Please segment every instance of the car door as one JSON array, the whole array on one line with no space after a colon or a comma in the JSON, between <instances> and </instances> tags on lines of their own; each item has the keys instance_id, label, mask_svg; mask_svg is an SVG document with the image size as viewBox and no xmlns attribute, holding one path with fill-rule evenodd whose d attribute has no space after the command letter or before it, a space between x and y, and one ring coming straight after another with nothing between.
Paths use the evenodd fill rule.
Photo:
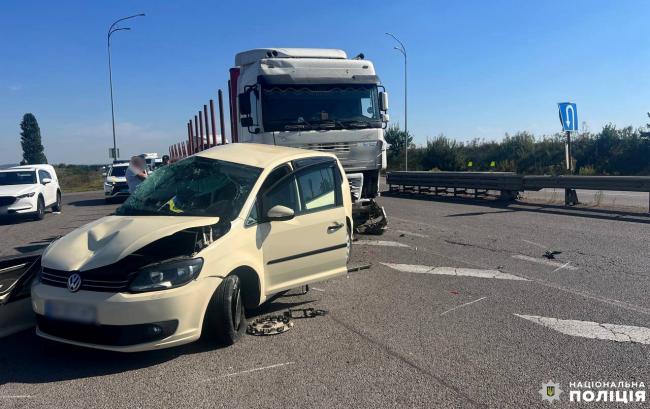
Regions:
<instances>
[{"instance_id":1,"label":"car door","mask_svg":"<svg viewBox=\"0 0 650 409\"><path fill-rule=\"evenodd\" d=\"M30 295L31 281L40 269L40 255L28 255L26 256L10 257L0 259L0 338L33 326L35 321L31 303Z\"/></svg>"},{"instance_id":2,"label":"car door","mask_svg":"<svg viewBox=\"0 0 650 409\"><path fill-rule=\"evenodd\" d=\"M263 238L261 246L264 260L267 294L276 292L329 278L346 272L346 248L347 230L340 186L340 175L335 161L330 160L301 168L284 177L262 196L262 221L265 213L275 205L286 206L294 211L294 216L291 220L277 221L267 221L258 225Z\"/></svg>"},{"instance_id":3,"label":"car door","mask_svg":"<svg viewBox=\"0 0 650 409\"><path fill-rule=\"evenodd\" d=\"M39 177L39 181L43 186L43 191L45 206L49 206L53 204L56 200L56 187L55 183L52 183L53 181L52 177L49 172L43 170L39 170L38 173ZM51 183L44 184L43 179L50 179Z\"/></svg>"}]
</instances>

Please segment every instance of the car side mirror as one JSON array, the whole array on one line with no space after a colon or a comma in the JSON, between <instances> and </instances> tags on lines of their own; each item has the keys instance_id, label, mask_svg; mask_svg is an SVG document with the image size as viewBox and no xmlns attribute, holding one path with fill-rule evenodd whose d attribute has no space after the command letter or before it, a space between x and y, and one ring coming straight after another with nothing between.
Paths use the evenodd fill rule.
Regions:
<instances>
[{"instance_id":1,"label":"car side mirror","mask_svg":"<svg viewBox=\"0 0 650 409\"><path fill-rule=\"evenodd\" d=\"M380 106L380 110L383 111L387 111L388 109L389 104L388 103L388 93L384 91L379 93Z\"/></svg>"},{"instance_id":2,"label":"car side mirror","mask_svg":"<svg viewBox=\"0 0 650 409\"><path fill-rule=\"evenodd\" d=\"M266 215L266 219L269 221L285 221L293 219L295 215L293 209L280 205L276 205L269 209Z\"/></svg>"},{"instance_id":3,"label":"car side mirror","mask_svg":"<svg viewBox=\"0 0 650 409\"><path fill-rule=\"evenodd\" d=\"M107 176L107 172L102 172L102 177L106 177Z\"/></svg>"},{"instance_id":4,"label":"car side mirror","mask_svg":"<svg viewBox=\"0 0 650 409\"><path fill-rule=\"evenodd\" d=\"M43 178L41 181L43 185L44 185L48 184L52 182L52 179L50 178Z\"/></svg>"}]
</instances>

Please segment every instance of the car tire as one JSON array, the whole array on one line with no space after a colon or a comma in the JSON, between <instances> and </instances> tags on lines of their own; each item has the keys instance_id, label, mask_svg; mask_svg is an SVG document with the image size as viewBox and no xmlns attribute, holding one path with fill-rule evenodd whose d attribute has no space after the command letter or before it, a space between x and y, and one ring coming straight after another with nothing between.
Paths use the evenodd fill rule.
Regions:
<instances>
[{"instance_id":1,"label":"car tire","mask_svg":"<svg viewBox=\"0 0 650 409\"><path fill-rule=\"evenodd\" d=\"M208 306L203 326L203 333L206 339L217 344L227 346L232 345L238 341L244 334L246 329L246 320L242 294L241 293L241 283L240 278L236 275L228 275L221 283L214 293Z\"/></svg>"},{"instance_id":2,"label":"car tire","mask_svg":"<svg viewBox=\"0 0 650 409\"><path fill-rule=\"evenodd\" d=\"M61 193L59 192L58 191L56 196L56 200L55 204L52 207L52 211L57 212L61 212L62 206L62 202Z\"/></svg>"},{"instance_id":3,"label":"car tire","mask_svg":"<svg viewBox=\"0 0 650 409\"><path fill-rule=\"evenodd\" d=\"M37 209L34 217L35 217L36 220L41 220L44 218L45 208L44 200L40 195L37 200Z\"/></svg>"}]
</instances>

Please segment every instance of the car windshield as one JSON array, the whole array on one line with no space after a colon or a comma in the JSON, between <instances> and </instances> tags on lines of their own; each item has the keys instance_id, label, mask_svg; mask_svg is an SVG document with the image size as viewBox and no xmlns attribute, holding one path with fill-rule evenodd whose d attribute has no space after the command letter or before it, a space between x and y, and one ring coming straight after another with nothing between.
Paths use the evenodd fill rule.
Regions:
<instances>
[{"instance_id":1,"label":"car windshield","mask_svg":"<svg viewBox=\"0 0 650 409\"><path fill-rule=\"evenodd\" d=\"M237 216L262 170L258 168L235 163L198 157L192 157L171 165L162 167L147 178L115 213L119 215L166 215L189 216L217 216L226 220L232 220Z\"/></svg>"},{"instance_id":2,"label":"car windshield","mask_svg":"<svg viewBox=\"0 0 650 409\"><path fill-rule=\"evenodd\" d=\"M297 86L274 86L270 88L263 88L262 93L264 131L275 131L346 128L351 129L381 127L378 103L377 85L329 85Z\"/></svg>"},{"instance_id":3,"label":"car windshield","mask_svg":"<svg viewBox=\"0 0 650 409\"><path fill-rule=\"evenodd\" d=\"M128 166L120 166L116 167L112 167L110 172L109 175L109 176L118 177L124 177Z\"/></svg>"},{"instance_id":4,"label":"car windshield","mask_svg":"<svg viewBox=\"0 0 650 409\"><path fill-rule=\"evenodd\" d=\"M0 185L11 185L32 184L36 184L36 172L32 171L17 171L13 172L0 172Z\"/></svg>"}]
</instances>

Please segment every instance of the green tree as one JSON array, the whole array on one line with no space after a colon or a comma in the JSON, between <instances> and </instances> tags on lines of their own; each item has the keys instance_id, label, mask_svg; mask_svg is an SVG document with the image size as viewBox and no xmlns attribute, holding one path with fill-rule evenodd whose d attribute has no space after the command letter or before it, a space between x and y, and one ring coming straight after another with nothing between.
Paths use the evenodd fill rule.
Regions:
<instances>
[{"instance_id":1,"label":"green tree","mask_svg":"<svg viewBox=\"0 0 650 409\"><path fill-rule=\"evenodd\" d=\"M388 144L390 145L388 149L389 153L396 154L403 152L405 141L407 139L410 148L413 142L413 137L408 133L400 129L399 124L395 124L388 127L385 132L384 137Z\"/></svg>"},{"instance_id":2,"label":"green tree","mask_svg":"<svg viewBox=\"0 0 650 409\"><path fill-rule=\"evenodd\" d=\"M44 148L42 144L40 129L37 121L35 117L32 113L26 113L23 117L20 127L22 131L21 134L21 143L23 151L23 160L28 164L47 164L47 159L44 153Z\"/></svg>"}]
</instances>

